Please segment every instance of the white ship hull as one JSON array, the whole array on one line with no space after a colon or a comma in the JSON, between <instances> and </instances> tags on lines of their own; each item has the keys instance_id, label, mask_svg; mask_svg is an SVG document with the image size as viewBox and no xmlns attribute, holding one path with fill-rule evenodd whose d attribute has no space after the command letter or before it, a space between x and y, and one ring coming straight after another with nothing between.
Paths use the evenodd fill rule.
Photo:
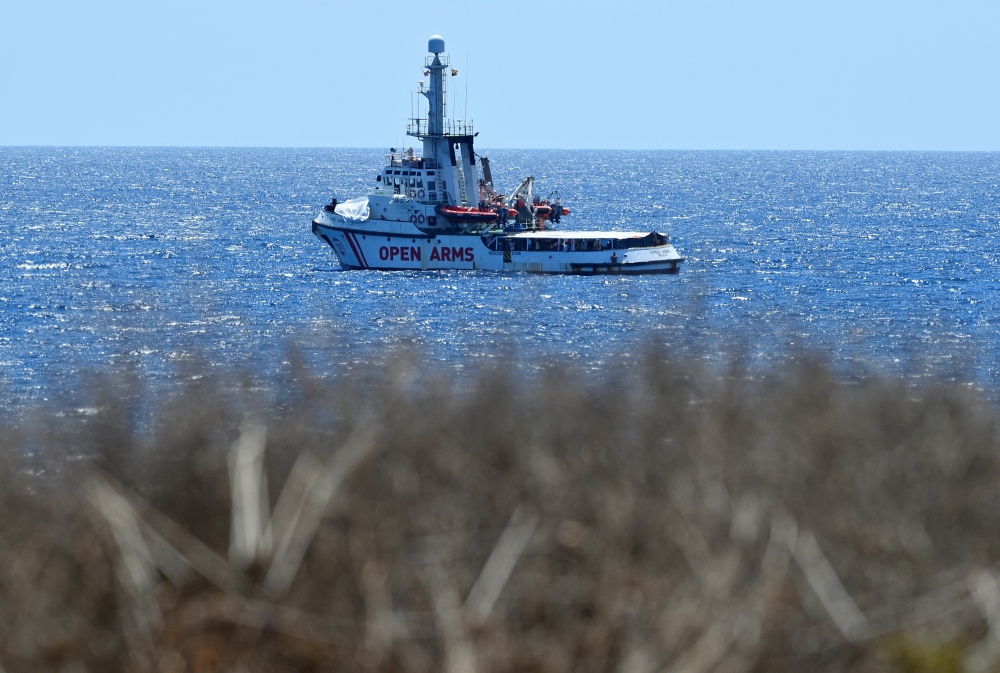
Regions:
<instances>
[{"instance_id":1,"label":"white ship hull","mask_svg":"<svg viewBox=\"0 0 1000 673\"><path fill-rule=\"evenodd\" d=\"M608 274L676 274L683 260L670 243L650 247L612 248L616 241L629 240L619 232L533 232L529 234L468 234L458 233L429 235L407 222L366 222L350 227L338 217L330 217L324 212L313 221L313 234L331 246L344 269L399 270L482 270L585 275ZM536 248L540 246L556 246L561 239L575 243L586 240L599 244L609 243L609 249L584 251ZM513 249L529 240L535 249ZM637 238L646 234L635 233L632 237Z\"/></svg>"}]
</instances>

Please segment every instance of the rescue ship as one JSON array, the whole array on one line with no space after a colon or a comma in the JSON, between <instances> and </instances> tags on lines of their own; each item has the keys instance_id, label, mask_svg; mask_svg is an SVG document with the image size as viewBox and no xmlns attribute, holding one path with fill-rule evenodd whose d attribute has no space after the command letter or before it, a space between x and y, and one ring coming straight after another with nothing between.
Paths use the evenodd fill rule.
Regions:
<instances>
[{"instance_id":1,"label":"rescue ship","mask_svg":"<svg viewBox=\"0 0 1000 673\"><path fill-rule=\"evenodd\" d=\"M534 194L534 177L526 177L509 196L495 189L488 158L481 155L477 166L474 142L476 135L470 123L446 118L447 80L458 72L451 68L442 37L430 37L420 92L428 101L427 116L410 119L406 133L422 142L422 153L392 148L370 194L340 203L335 197L312 222L312 232L332 248L344 269L405 270L474 269L572 274L677 274L683 260L666 235L657 232L573 231L557 228L571 211L557 198L542 199Z\"/></svg>"}]
</instances>

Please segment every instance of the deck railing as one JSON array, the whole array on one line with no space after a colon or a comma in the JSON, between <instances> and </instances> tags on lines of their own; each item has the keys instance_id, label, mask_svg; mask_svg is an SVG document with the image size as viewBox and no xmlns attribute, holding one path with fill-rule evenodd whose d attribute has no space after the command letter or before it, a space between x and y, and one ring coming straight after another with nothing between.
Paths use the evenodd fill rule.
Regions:
<instances>
[{"instance_id":1,"label":"deck railing","mask_svg":"<svg viewBox=\"0 0 1000 673\"><path fill-rule=\"evenodd\" d=\"M410 157L402 153L392 153L386 155L386 166L395 167L408 167L424 169L436 169L440 167L436 159L417 156Z\"/></svg>"},{"instance_id":2,"label":"deck railing","mask_svg":"<svg viewBox=\"0 0 1000 673\"><path fill-rule=\"evenodd\" d=\"M474 135L473 126L473 121L456 120L450 121L446 120L443 124L442 135L449 136L463 136ZM407 135L416 136L425 136L430 134L429 129L428 120L424 118L412 118L407 125Z\"/></svg>"}]
</instances>

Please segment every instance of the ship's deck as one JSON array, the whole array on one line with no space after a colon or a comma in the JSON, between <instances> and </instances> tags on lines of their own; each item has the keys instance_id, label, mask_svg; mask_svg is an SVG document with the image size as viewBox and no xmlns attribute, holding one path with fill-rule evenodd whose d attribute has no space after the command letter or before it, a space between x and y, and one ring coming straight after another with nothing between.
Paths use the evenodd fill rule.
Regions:
<instances>
[{"instance_id":1,"label":"ship's deck","mask_svg":"<svg viewBox=\"0 0 1000 673\"><path fill-rule=\"evenodd\" d=\"M496 233L507 238L542 238L549 239L553 238L578 239L619 239L643 238L649 236L652 232L593 231L551 230L532 230L534 231Z\"/></svg>"}]
</instances>

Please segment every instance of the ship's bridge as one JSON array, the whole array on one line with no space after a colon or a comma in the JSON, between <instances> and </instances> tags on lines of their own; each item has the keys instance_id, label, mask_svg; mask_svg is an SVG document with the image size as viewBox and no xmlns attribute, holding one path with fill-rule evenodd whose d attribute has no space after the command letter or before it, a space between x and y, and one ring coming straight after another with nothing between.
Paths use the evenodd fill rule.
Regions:
<instances>
[{"instance_id":1,"label":"ship's bridge","mask_svg":"<svg viewBox=\"0 0 1000 673\"><path fill-rule=\"evenodd\" d=\"M432 158L426 158L415 155L411 149L404 152L396 152L386 155L386 165L380 177L380 186L378 192L404 195L422 202L437 203L444 201L445 196L439 162Z\"/></svg>"}]
</instances>

